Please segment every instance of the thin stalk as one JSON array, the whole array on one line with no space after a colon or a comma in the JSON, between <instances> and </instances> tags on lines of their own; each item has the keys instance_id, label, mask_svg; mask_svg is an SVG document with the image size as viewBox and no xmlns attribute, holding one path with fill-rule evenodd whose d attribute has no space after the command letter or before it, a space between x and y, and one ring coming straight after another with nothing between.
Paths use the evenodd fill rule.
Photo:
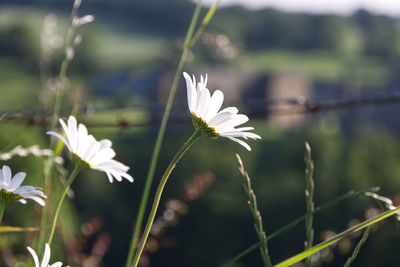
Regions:
<instances>
[{"instance_id":1,"label":"thin stalk","mask_svg":"<svg viewBox=\"0 0 400 267\"><path fill-rule=\"evenodd\" d=\"M375 192L379 190L379 188L375 187L371 189L354 192L355 191L350 191L336 198L331 200L324 204L314 210L313 215L328 208L342 201L347 200L354 197L361 196L367 196L366 193ZM281 234L291 229L299 224L305 220L307 214L304 214L291 222L282 227L268 236L267 241L268 241ZM229 266L238 260L259 247L261 242L257 242L237 255L220 266L221 267L225 267Z\"/></svg>"},{"instance_id":2,"label":"thin stalk","mask_svg":"<svg viewBox=\"0 0 400 267\"><path fill-rule=\"evenodd\" d=\"M62 99L65 87L64 88L67 71L71 58L70 59L67 54L62 62L60 70L58 77L58 81L56 91L56 96L51 126L51 131L54 131L57 121L59 117L59 113L61 109ZM80 2L75 1L71 12L70 19L71 24L67 31L64 44L64 52L69 47L72 41L75 31L76 27L73 22L74 19L77 15L80 4L76 4Z\"/></svg>"},{"instance_id":3,"label":"thin stalk","mask_svg":"<svg viewBox=\"0 0 400 267\"><path fill-rule=\"evenodd\" d=\"M348 267L353 263L359 252L362 246L363 246L367 239L369 235L370 230L372 226L370 225L364 232L364 233L362 237L358 243L352 254L352 255L346 262L344 266L344 267Z\"/></svg>"},{"instance_id":4,"label":"thin stalk","mask_svg":"<svg viewBox=\"0 0 400 267\"><path fill-rule=\"evenodd\" d=\"M0 202L0 225L2 220L2 219L6 205L6 203L2 202Z\"/></svg>"},{"instance_id":5,"label":"thin stalk","mask_svg":"<svg viewBox=\"0 0 400 267\"><path fill-rule=\"evenodd\" d=\"M184 154L191 146L201 135L200 131L196 131L185 143L179 150L172 160L169 164L162 177L159 185L157 189L153 203L147 223L141 240L133 261L133 267L137 267L141 255L145 245L153 223L160 201L163 190L168 179L172 171L180 159Z\"/></svg>"},{"instance_id":6,"label":"thin stalk","mask_svg":"<svg viewBox=\"0 0 400 267\"><path fill-rule=\"evenodd\" d=\"M312 248L313 239L313 235L314 235L312 226L313 222L314 205L313 201L314 189L314 183L313 179L314 165L313 161L311 157L311 150L310 146L308 142L304 143L306 148L305 159L306 171L305 169L306 188L305 192L306 198L306 216L305 221L306 235L305 250ZM305 263L307 267L311 267L311 257L307 257Z\"/></svg>"},{"instance_id":7,"label":"thin stalk","mask_svg":"<svg viewBox=\"0 0 400 267\"><path fill-rule=\"evenodd\" d=\"M76 177L81 168L80 164L76 164L75 167L67 181L67 182L58 202L57 205L53 218L52 224L49 236L49 237L47 242L50 246L52 241L59 212L61 208L61 206L68 190Z\"/></svg>"},{"instance_id":8,"label":"thin stalk","mask_svg":"<svg viewBox=\"0 0 400 267\"><path fill-rule=\"evenodd\" d=\"M53 113L52 121L50 129L54 131L56 124L59 117L59 113L61 109L62 97L63 96L65 83L66 75L68 67L68 63L66 59L62 62L58 80L58 87L57 85L55 104L54 106Z\"/></svg>"},{"instance_id":9,"label":"thin stalk","mask_svg":"<svg viewBox=\"0 0 400 267\"><path fill-rule=\"evenodd\" d=\"M186 35L185 41L183 47L177 66L173 81L169 93L169 95L156 141L153 151L145 185L142 196L133 233L125 266L127 267L131 266L132 261L137 244L139 235L141 229L150 191L154 176L155 170L158 160L165 133L166 126L169 118L170 113L180 76L182 72L186 57L190 48L188 44L192 37L195 25L197 24L201 8L201 2L199 2L196 8Z\"/></svg>"},{"instance_id":10,"label":"thin stalk","mask_svg":"<svg viewBox=\"0 0 400 267\"><path fill-rule=\"evenodd\" d=\"M56 125L58 119L61 108L62 102L62 98L64 91L65 81L69 64L71 60L66 53L60 67L60 71L58 75L58 81L56 89L56 96L54 105L50 130L54 132ZM70 17L70 25L68 29L65 37L64 46L64 52L71 43L75 32L76 26L73 25L73 19L77 16L80 3L79 1L74 1L74 2ZM46 228L45 227L50 205L46 206L46 208L42 209L40 220L40 230L38 239L37 248L38 255L42 254L44 246L43 241L45 238L45 233L42 229ZM53 169L54 159L57 156L55 152L52 157L51 155L44 163L44 183L43 187L46 193L49 189L51 173ZM60 140L58 143L62 143ZM50 198L48 202L50 203Z\"/></svg>"},{"instance_id":11,"label":"thin stalk","mask_svg":"<svg viewBox=\"0 0 400 267\"><path fill-rule=\"evenodd\" d=\"M203 19L199 27L196 32L190 40L189 46L191 46L195 43L202 33L207 25L210 21L216 11L217 8L220 1L218 0L216 0L209 10L205 17Z\"/></svg>"},{"instance_id":12,"label":"thin stalk","mask_svg":"<svg viewBox=\"0 0 400 267\"><path fill-rule=\"evenodd\" d=\"M255 228L259 242L260 253L265 267L271 267L271 262L268 251L267 242L267 238L265 232L263 228L262 218L258 209L257 204L256 196L251 186L250 178L247 172L244 168L242 161L239 155L237 153L236 155L239 165L239 169L242 175L241 177L242 183L248 200L248 204L255 223Z\"/></svg>"},{"instance_id":13,"label":"thin stalk","mask_svg":"<svg viewBox=\"0 0 400 267\"><path fill-rule=\"evenodd\" d=\"M51 205L51 203L50 199L48 199L48 203L44 209L43 207L40 217L40 227L39 236L37 242L37 249L38 255L42 255L44 245L41 245L44 243L45 235L46 222L48 217L49 209ZM45 192L49 192L49 180L50 182L51 171L53 168L55 153L47 159L44 163L44 182L43 187Z\"/></svg>"}]
</instances>

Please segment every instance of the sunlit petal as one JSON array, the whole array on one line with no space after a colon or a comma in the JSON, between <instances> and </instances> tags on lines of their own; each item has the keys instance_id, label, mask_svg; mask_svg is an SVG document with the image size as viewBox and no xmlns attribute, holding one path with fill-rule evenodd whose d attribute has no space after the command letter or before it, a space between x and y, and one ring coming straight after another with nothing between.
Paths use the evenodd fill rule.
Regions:
<instances>
[{"instance_id":1,"label":"sunlit petal","mask_svg":"<svg viewBox=\"0 0 400 267\"><path fill-rule=\"evenodd\" d=\"M52 264L48 263L50 262L51 250L50 252L50 247L46 242L45 247L45 249L43 258L41 263L40 265L39 259L36 253L32 248L28 247L27 248L29 252L32 256L34 261L35 267L60 267L62 266L62 262L59 261Z\"/></svg>"},{"instance_id":2,"label":"sunlit petal","mask_svg":"<svg viewBox=\"0 0 400 267\"><path fill-rule=\"evenodd\" d=\"M20 172L16 174L12 180L10 185L8 189L9 191L13 191L19 187L25 179L26 173L22 172Z\"/></svg>"},{"instance_id":3,"label":"sunlit petal","mask_svg":"<svg viewBox=\"0 0 400 267\"><path fill-rule=\"evenodd\" d=\"M39 262L39 261L38 257L36 253L32 248L28 247L27 248L28 250L32 256L35 264L35 267L40 267Z\"/></svg>"}]
</instances>

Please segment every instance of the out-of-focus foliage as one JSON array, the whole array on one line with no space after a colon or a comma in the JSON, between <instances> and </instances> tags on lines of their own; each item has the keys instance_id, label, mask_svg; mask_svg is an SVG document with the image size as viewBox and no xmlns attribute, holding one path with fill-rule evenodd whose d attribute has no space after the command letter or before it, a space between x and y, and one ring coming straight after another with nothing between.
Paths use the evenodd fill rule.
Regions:
<instances>
[{"instance_id":1,"label":"out-of-focus foliage","mask_svg":"<svg viewBox=\"0 0 400 267\"><path fill-rule=\"evenodd\" d=\"M239 152L251 177L267 235L305 212L304 195L304 141L310 141L315 165L315 202L317 206L349 190L360 190L375 186L381 186L380 194L393 198L398 197L400 185L400 145L396 118L390 124L374 124L371 119L378 111L361 109L357 111L344 111L310 116L297 128L281 129L263 117L253 123L256 133L262 135L262 142L251 142L253 151L249 153L236 144L225 140L200 140L179 163L171 177L163 199L178 198L182 195L184 184L195 175L209 171L215 174L215 180L200 198L190 203L187 214L165 232L164 239L150 256L150 266L217 266L257 241L233 154ZM104 266L122 266L127 252L130 235L156 135L157 125L162 109L162 90L150 103L145 94L148 90L170 82L169 78L157 78L174 68L180 45L194 7L190 1L85 1L79 13L95 15L97 21L78 30L84 36L68 74L70 85L64 101L65 115L76 100L80 105L98 105L104 109L101 113L91 112L90 106L83 118L94 123L87 128L99 139L108 138L112 140L119 160L131 166L135 182L110 184L104 174L93 171L83 171L72 187L76 206L66 205L63 239L69 249L80 247L72 241L77 234L85 236L80 245L84 253L90 254L93 246L105 233L110 234L111 242L104 259ZM299 71L313 81L322 81L328 85L351 84L376 92L383 88L398 86L398 62L400 42L397 19L373 15L362 10L349 17L326 15L289 14L269 9L251 11L239 6L219 9L204 35L189 58L188 69L208 71L210 82L216 78L210 67L238 68L241 72L268 73ZM53 12L58 18L57 32L64 37L71 1L7 1L0 9L0 112L53 107L54 94L47 81L41 80L39 65L40 55L40 34L44 16ZM389 220L373 231L353 266L396 266L398 260L392 252L400 237L393 220ZM328 230L338 232L344 230L352 219L363 220L366 208L381 207L371 200L360 198L341 204L315 216L315 242ZM46 149L50 143L43 126L0 121L0 151L5 152L20 144L26 147L37 144ZM160 176L175 152L193 131L189 118L184 125L170 121L155 178ZM304 238L303 225L269 242L272 261L277 262L302 250ZM28 172L26 183L40 185L43 181L43 160L30 156L23 158L17 156L7 163L13 170ZM4 217L7 224L15 226L31 226L38 221L31 204L8 207ZM338 266L345 262L357 240L349 239L321 258L326 266ZM0 251L10 243L21 258L26 255L25 245L35 239L33 235L14 234L0 240ZM46 71L50 78L57 75L65 51L59 47ZM130 118L141 125L128 129L109 127L100 123ZM260 266L260 256L255 251L235 266ZM62 246L51 251L54 256L64 256ZM183 86L176 96L178 100L186 98ZM336 95L346 96L358 93L350 90ZM394 114L393 109L384 109L379 112ZM91 235L84 235L88 228L92 229ZM75 260L70 261L71 266L76 266ZM63 178L56 174L54 180Z\"/></svg>"}]
</instances>

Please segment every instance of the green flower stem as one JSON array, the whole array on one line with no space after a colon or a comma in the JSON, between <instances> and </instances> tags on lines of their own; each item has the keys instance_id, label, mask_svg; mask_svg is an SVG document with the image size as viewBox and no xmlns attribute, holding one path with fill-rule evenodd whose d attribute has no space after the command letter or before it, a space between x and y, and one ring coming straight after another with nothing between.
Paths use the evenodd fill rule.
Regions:
<instances>
[{"instance_id":1,"label":"green flower stem","mask_svg":"<svg viewBox=\"0 0 400 267\"><path fill-rule=\"evenodd\" d=\"M4 212L6 205L7 204L1 201L0 202L0 223L1 223Z\"/></svg>"},{"instance_id":2,"label":"green flower stem","mask_svg":"<svg viewBox=\"0 0 400 267\"><path fill-rule=\"evenodd\" d=\"M180 159L196 140L201 136L200 131L196 131L185 143L179 150L172 160L169 164L162 177L158 187L156 193L150 213L143 235L133 261L133 266L137 266L141 255L145 245L153 223L160 201L163 190L166 183L172 171Z\"/></svg>"},{"instance_id":3,"label":"green flower stem","mask_svg":"<svg viewBox=\"0 0 400 267\"><path fill-rule=\"evenodd\" d=\"M143 191L139 209L137 216L128 254L125 267L131 266L132 261L137 244L140 230L142 226L144 215L149 197L150 191L154 176L155 170L160 152L166 127L170 112L171 106L167 104L163 117L156 141L151 160L149 169L147 175L145 186ZM177 69L175 75L174 81L178 81L180 75L182 71L184 63L188 50L184 49L180 58ZM170 93L174 87L176 92L177 83L173 82Z\"/></svg>"},{"instance_id":4,"label":"green flower stem","mask_svg":"<svg viewBox=\"0 0 400 267\"><path fill-rule=\"evenodd\" d=\"M170 89L167 102L160 127L154 148L143 192L135 225L125 266L127 267L131 266L132 261L137 244L139 235L141 229L145 211L156 167L167 124L180 76L182 72L186 57L193 42L189 46L189 43L193 35L194 28L198 20L201 9L201 1L199 1L191 21L185 40L175 73L173 82Z\"/></svg>"},{"instance_id":5,"label":"green flower stem","mask_svg":"<svg viewBox=\"0 0 400 267\"><path fill-rule=\"evenodd\" d=\"M67 183L57 204L57 205L53 218L51 229L47 243L50 245L52 241L58 216L62 204L67 192L75 178L76 178L76 176L82 167L78 162L75 166L75 167L67 181Z\"/></svg>"}]
</instances>

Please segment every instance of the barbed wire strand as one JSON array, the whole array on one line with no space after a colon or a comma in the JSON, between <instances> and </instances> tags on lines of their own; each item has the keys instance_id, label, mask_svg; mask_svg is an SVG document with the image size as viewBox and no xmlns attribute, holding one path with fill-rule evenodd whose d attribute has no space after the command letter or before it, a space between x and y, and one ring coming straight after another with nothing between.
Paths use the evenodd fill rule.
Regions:
<instances>
[{"instance_id":1,"label":"barbed wire strand","mask_svg":"<svg viewBox=\"0 0 400 267\"><path fill-rule=\"evenodd\" d=\"M267 119L274 117L300 115L311 115L319 113L341 110L357 109L369 107L382 106L386 106L400 103L400 91L396 93L360 96L349 98L320 100L312 99L306 99L303 97L279 99L268 99L262 100L252 99L232 101L230 104L234 104L244 108L249 115L254 119ZM144 104L128 105L122 109L116 106L100 107L87 105L80 108L79 114L84 116L84 123L89 127L113 127L125 129L135 127L148 127L160 125L161 117L161 112L159 116L156 111L164 109L164 105L149 102ZM12 110L0 112L0 122L21 123L36 126L46 126L52 116L52 110L33 110ZM187 116L186 107L186 103L181 102L174 105L173 111L170 118L170 124L183 124L190 120L190 116ZM128 109L150 112L153 117L139 121L127 118L121 114ZM102 121L98 119L88 119L102 112L116 112L116 120ZM61 110L61 114L66 113Z\"/></svg>"}]
</instances>

